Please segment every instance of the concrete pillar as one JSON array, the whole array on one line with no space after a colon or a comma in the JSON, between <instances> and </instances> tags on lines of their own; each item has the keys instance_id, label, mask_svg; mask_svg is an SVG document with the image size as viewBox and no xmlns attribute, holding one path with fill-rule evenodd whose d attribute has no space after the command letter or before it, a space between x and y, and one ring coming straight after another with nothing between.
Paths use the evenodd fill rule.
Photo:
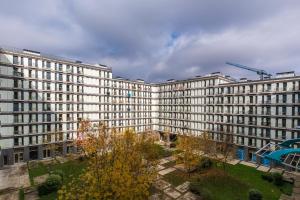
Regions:
<instances>
[{"instance_id":1,"label":"concrete pillar","mask_svg":"<svg viewBox=\"0 0 300 200\"><path fill-rule=\"evenodd\" d=\"M43 145L39 145L38 148L38 157L39 161L41 159L43 159Z\"/></svg>"},{"instance_id":2,"label":"concrete pillar","mask_svg":"<svg viewBox=\"0 0 300 200\"><path fill-rule=\"evenodd\" d=\"M4 163L3 159L2 150L0 150L0 170L3 166L4 164L3 161Z\"/></svg>"},{"instance_id":3,"label":"concrete pillar","mask_svg":"<svg viewBox=\"0 0 300 200\"><path fill-rule=\"evenodd\" d=\"M65 155L67 154L67 145L64 141L63 146L63 150L62 154Z\"/></svg>"},{"instance_id":4,"label":"concrete pillar","mask_svg":"<svg viewBox=\"0 0 300 200\"><path fill-rule=\"evenodd\" d=\"M23 153L23 157L25 162L30 160L29 157L29 147L27 146L28 147L24 147Z\"/></svg>"}]
</instances>

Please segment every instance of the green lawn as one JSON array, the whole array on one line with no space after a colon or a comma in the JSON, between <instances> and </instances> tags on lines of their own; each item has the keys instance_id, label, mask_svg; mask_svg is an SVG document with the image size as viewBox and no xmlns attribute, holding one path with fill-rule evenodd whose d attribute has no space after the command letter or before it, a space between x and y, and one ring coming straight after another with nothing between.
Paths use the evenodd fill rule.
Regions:
<instances>
[{"instance_id":1,"label":"green lawn","mask_svg":"<svg viewBox=\"0 0 300 200\"><path fill-rule=\"evenodd\" d=\"M172 184L172 185L176 187L176 186L180 185L186 181L190 180L190 178L187 174L180 170L176 170L163 176L163 179L168 182Z\"/></svg>"},{"instance_id":2,"label":"green lawn","mask_svg":"<svg viewBox=\"0 0 300 200\"><path fill-rule=\"evenodd\" d=\"M251 167L246 166L239 164L235 165L227 165L226 168L226 172L233 177L237 178L248 185L248 188L255 188L259 190L263 193L264 199L277 200L283 192L287 194L291 194L293 185L289 183L285 183L283 186L279 187L274 185L274 184L264 180L261 177L261 175L266 173L257 170Z\"/></svg>"},{"instance_id":3,"label":"green lawn","mask_svg":"<svg viewBox=\"0 0 300 200\"><path fill-rule=\"evenodd\" d=\"M283 186L279 187L262 179L261 176L264 172L257 171L256 169L246 166L238 164L238 165L226 165L226 171L224 172L222 166L216 167L216 166L212 169L198 173L193 173L189 176L185 173L179 170L174 171L164 176L163 179L169 182L175 187L187 181L198 180L199 184L199 187L203 188L211 194L213 200L243 200L248 198L248 192L250 188L255 188L261 191L265 200L278 200L281 194L282 193L291 194L293 185L286 182Z\"/></svg>"},{"instance_id":4,"label":"green lawn","mask_svg":"<svg viewBox=\"0 0 300 200\"><path fill-rule=\"evenodd\" d=\"M65 175L64 180L64 184L69 182L71 181L73 177L77 177L87 165L86 161L74 160L63 163L51 164L47 164L47 165L40 162L36 164L29 166L29 174L31 182L32 184L33 182L34 177L35 177L43 175L55 170L61 170L63 171ZM42 199L49 200L56 199L56 192L55 192L48 195L40 197Z\"/></svg>"}]
</instances>

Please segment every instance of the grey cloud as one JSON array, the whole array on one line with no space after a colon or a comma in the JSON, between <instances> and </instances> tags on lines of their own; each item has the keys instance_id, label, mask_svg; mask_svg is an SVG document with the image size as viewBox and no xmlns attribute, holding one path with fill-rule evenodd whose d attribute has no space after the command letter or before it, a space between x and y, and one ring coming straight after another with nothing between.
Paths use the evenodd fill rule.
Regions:
<instances>
[{"instance_id":1,"label":"grey cloud","mask_svg":"<svg viewBox=\"0 0 300 200\"><path fill-rule=\"evenodd\" d=\"M246 76L256 78L255 74L224 65L227 60L255 67L263 66L267 70L273 72L287 70L298 70L300 63L299 50L299 40L300 28L298 24L300 4L295 1L271 0L262 1L258 0L250 1L226 0L220 1L189 0L185 1L177 0L148 1L128 0L117 1L77 0L68 1L52 0L30 0L26 1L2 0L0 10L0 23L2 27L0 34L0 44L25 48L30 48L44 52L91 62L107 64L113 67L114 74L132 78L143 78L149 81L160 81L171 78L180 79L202 74L218 71L238 77ZM172 37L173 33L178 33L178 37Z\"/></svg>"}]
</instances>

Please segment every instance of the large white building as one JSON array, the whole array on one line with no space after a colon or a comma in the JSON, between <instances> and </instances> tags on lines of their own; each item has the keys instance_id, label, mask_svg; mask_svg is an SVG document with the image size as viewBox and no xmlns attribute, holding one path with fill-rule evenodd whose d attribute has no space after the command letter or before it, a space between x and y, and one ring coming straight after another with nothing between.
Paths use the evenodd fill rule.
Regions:
<instances>
[{"instance_id":1,"label":"large white building","mask_svg":"<svg viewBox=\"0 0 300 200\"><path fill-rule=\"evenodd\" d=\"M244 159L255 159L253 152L270 142L279 142L286 139L300 138L300 77L292 73L282 73L271 79L250 81L244 80L236 81L227 76L217 73L180 81L170 80L165 83L153 84L148 84L141 80L131 81L124 78L112 78L112 69L106 66L97 64L93 65L46 55L30 50L21 50L0 48L0 167L29 160L46 158L51 156L53 152L50 144L56 143L61 144L60 153L65 154L76 150L70 142L77 137L77 130L80 120L87 119L95 123L102 122L121 131L129 127L133 128L139 133L147 130L168 131L175 134L184 132L197 135L208 131L214 140L221 141L224 133L233 133L234 142L239 148L239 158Z\"/></svg>"}]
</instances>

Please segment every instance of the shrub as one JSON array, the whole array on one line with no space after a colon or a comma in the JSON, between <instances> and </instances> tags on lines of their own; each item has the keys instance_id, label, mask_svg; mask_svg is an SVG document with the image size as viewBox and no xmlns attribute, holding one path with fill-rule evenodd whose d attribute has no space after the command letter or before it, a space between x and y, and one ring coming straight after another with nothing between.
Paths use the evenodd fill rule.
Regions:
<instances>
[{"instance_id":1,"label":"shrub","mask_svg":"<svg viewBox=\"0 0 300 200\"><path fill-rule=\"evenodd\" d=\"M261 177L262 179L268 181L268 182L272 182L273 181L273 177L272 174L268 173L266 174L262 174Z\"/></svg>"},{"instance_id":2,"label":"shrub","mask_svg":"<svg viewBox=\"0 0 300 200\"><path fill-rule=\"evenodd\" d=\"M249 192L249 200L262 200L263 199L262 194L259 190L255 189L250 189Z\"/></svg>"},{"instance_id":3,"label":"shrub","mask_svg":"<svg viewBox=\"0 0 300 200\"><path fill-rule=\"evenodd\" d=\"M274 180L274 184L278 186L282 186L284 182L283 183L283 179L282 174L276 172L272 174L273 180Z\"/></svg>"},{"instance_id":4,"label":"shrub","mask_svg":"<svg viewBox=\"0 0 300 200\"><path fill-rule=\"evenodd\" d=\"M63 182L63 180L65 175L63 171L58 169L58 170L51 171L50 174L59 175L61 178Z\"/></svg>"},{"instance_id":5,"label":"shrub","mask_svg":"<svg viewBox=\"0 0 300 200\"><path fill-rule=\"evenodd\" d=\"M62 180L61 176L60 176L56 174L51 174L46 180L44 183L38 186L38 191L39 195L45 195L50 193L54 191L56 191L60 188L62 184Z\"/></svg>"},{"instance_id":6,"label":"shrub","mask_svg":"<svg viewBox=\"0 0 300 200\"><path fill-rule=\"evenodd\" d=\"M197 168L198 170L207 169L211 168L213 164L213 162L211 161L212 160L206 157L203 158L202 157L197 166Z\"/></svg>"},{"instance_id":7,"label":"shrub","mask_svg":"<svg viewBox=\"0 0 300 200\"><path fill-rule=\"evenodd\" d=\"M191 182L189 186L189 189L192 193L200 195L199 194L198 188L199 188L202 186L198 183L200 182Z\"/></svg>"},{"instance_id":8,"label":"shrub","mask_svg":"<svg viewBox=\"0 0 300 200\"><path fill-rule=\"evenodd\" d=\"M202 199L206 200L210 200L212 199L212 195L210 191L205 188L203 188L199 182L191 182L189 188L190 191L195 194L200 196Z\"/></svg>"}]
</instances>

